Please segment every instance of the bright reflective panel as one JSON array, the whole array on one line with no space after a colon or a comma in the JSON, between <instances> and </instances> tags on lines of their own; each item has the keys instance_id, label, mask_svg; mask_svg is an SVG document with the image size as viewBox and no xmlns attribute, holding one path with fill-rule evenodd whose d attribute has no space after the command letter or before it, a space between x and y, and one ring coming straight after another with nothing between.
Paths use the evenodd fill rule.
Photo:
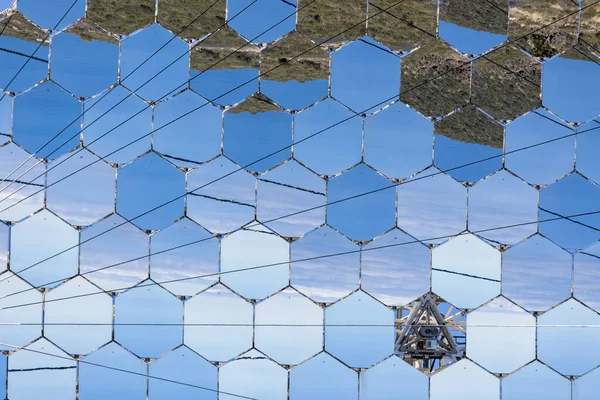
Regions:
<instances>
[{"instance_id":1,"label":"bright reflective panel","mask_svg":"<svg viewBox=\"0 0 600 400\"><path fill-rule=\"evenodd\" d=\"M400 85L400 57L384 46L369 37L366 36L350 44L337 51L332 55L331 64L331 95L338 100L358 113L372 112L397 99ZM373 75L371 71L376 68L378 73Z\"/></svg>"},{"instance_id":2,"label":"bright reflective panel","mask_svg":"<svg viewBox=\"0 0 600 400\"><path fill-rule=\"evenodd\" d=\"M396 228L365 246L362 247L361 258L361 288L386 305L395 306L405 305L429 290L430 284L429 272L430 268L430 251L426 246Z\"/></svg>"},{"instance_id":3,"label":"bright reflective panel","mask_svg":"<svg viewBox=\"0 0 600 400\"><path fill-rule=\"evenodd\" d=\"M7 393L9 397L29 399L44 397L54 400L76 400L77 363L60 349L47 340L43 338L16 352L9 358L8 367L8 388Z\"/></svg>"},{"instance_id":4,"label":"bright reflective panel","mask_svg":"<svg viewBox=\"0 0 600 400\"><path fill-rule=\"evenodd\" d=\"M430 400L448 399L453 400L469 400L482 399L491 400L500 399L500 380L471 361L464 359L439 372L431 377L430 386Z\"/></svg>"},{"instance_id":5,"label":"bright reflective panel","mask_svg":"<svg viewBox=\"0 0 600 400\"><path fill-rule=\"evenodd\" d=\"M224 361L228 360L252 347L253 331L252 327L253 319L253 308L251 304L222 285L217 285L184 302L184 319L187 324L184 328L184 343L193 350L209 360L214 361Z\"/></svg>"},{"instance_id":6,"label":"bright reflective panel","mask_svg":"<svg viewBox=\"0 0 600 400\"><path fill-rule=\"evenodd\" d=\"M113 302L110 296L100 291L98 287L81 277L76 277L45 295L44 326L45 335L71 354L86 354L90 353L111 340L113 316ZM62 298L71 298L66 301Z\"/></svg>"},{"instance_id":7,"label":"bright reflective panel","mask_svg":"<svg viewBox=\"0 0 600 400\"><path fill-rule=\"evenodd\" d=\"M60 282L78 273L77 262L78 256L77 251L78 235L77 231L49 211L43 210L22 222L11 229L12 240L10 247L10 260L13 270L23 278L36 286L47 287L57 286ZM48 256L53 258L47 260Z\"/></svg>"},{"instance_id":8,"label":"bright reflective panel","mask_svg":"<svg viewBox=\"0 0 600 400\"><path fill-rule=\"evenodd\" d=\"M57 158L68 151L76 147L79 142L82 105L74 97L52 82L46 82L15 98L13 116L13 135L15 142L31 153L35 153L39 157L52 159Z\"/></svg>"},{"instance_id":9,"label":"bright reflective panel","mask_svg":"<svg viewBox=\"0 0 600 400\"><path fill-rule=\"evenodd\" d=\"M221 281L245 297L256 299L264 298L287 285L289 278L289 244L282 238L270 232L261 230L261 226L256 226L256 228L238 231L223 239L221 246L221 271L227 273L221 277Z\"/></svg>"},{"instance_id":10,"label":"bright reflective panel","mask_svg":"<svg viewBox=\"0 0 600 400\"><path fill-rule=\"evenodd\" d=\"M571 398L571 382L546 366L537 361L535 361L510 375L502 380L502 398L511 400L530 399L567 400Z\"/></svg>"},{"instance_id":11,"label":"bright reflective panel","mask_svg":"<svg viewBox=\"0 0 600 400\"><path fill-rule=\"evenodd\" d=\"M432 150L431 152L433 127L432 123L417 112L401 103L397 103L365 120L364 129L364 161L370 166L391 178L407 178L422 169L430 165L432 160Z\"/></svg>"},{"instance_id":12,"label":"bright reflective panel","mask_svg":"<svg viewBox=\"0 0 600 400\"><path fill-rule=\"evenodd\" d=\"M150 281L144 281L139 285L118 295L115 300L115 340L131 351L141 357L148 358L155 358L182 344L183 334L182 324L183 320L183 303L171 293Z\"/></svg>"},{"instance_id":13,"label":"bright reflective panel","mask_svg":"<svg viewBox=\"0 0 600 400\"><path fill-rule=\"evenodd\" d=\"M467 346L467 356L493 373L509 373L517 369L535 358L535 337L536 333L535 324L535 318L524 310L502 297L500 297L468 314L466 324L468 341ZM491 339L498 345L493 347L488 345Z\"/></svg>"},{"instance_id":14,"label":"bright reflective panel","mask_svg":"<svg viewBox=\"0 0 600 400\"><path fill-rule=\"evenodd\" d=\"M147 378L147 365L113 341L84 359L85 363L80 363L78 382L80 386L79 395L82 400L97 400L105 398L141 400L146 398ZM115 369L131 371L133 374L124 374ZM100 364L109 368L99 367ZM106 382L112 383L108 386Z\"/></svg>"},{"instance_id":15,"label":"bright reflective panel","mask_svg":"<svg viewBox=\"0 0 600 400\"><path fill-rule=\"evenodd\" d=\"M537 320L538 327L537 334L537 342L538 358L560 373L567 375L582 375L598 365L597 358L600 354L600 345L596 342L597 332L593 329L589 329L584 326L592 326L600 324L600 315L574 299L570 299L555 308L539 316ZM560 350L556 347L561 342Z\"/></svg>"},{"instance_id":16,"label":"bright reflective panel","mask_svg":"<svg viewBox=\"0 0 600 400\"><path fill-rule=\"evenodd\" d=\"M393 326L394 312L362 291L358 291L325 309L325 350L352 367L360 367L365 368L390 355L393 351L393 343L394 331Z\"/></svg>"},{"instance_id":17,"label":"bright reflective panel","mask_svg":"<svg viewBox=\"0 0 600 400\"><path fill-rule=\"evenodd\" d=\"M290 282L295 288L315 301L324 302L330 302L340 299L358 288L360 272L360 248L351 241L328 226L323 226L309 233L297 241L291 244L291 262ZM341 254L337 257L319 258L329 254Z\"/></svg>"},{"instance_id":18,"label":"bright reflective panel","mask_svg":"<svg viewBox=\"0 0 600 400\"><path fill-rule=\"evenodd\" d=\"M217 368L213 365L186 347L180 347L172 352L162 357L149 365L148 373L150 377L148 387L148 398L154 400L169 399L176 395L178 399L195 400L210 400L217 399ZM200 390L192 386L177 385L168 381L154 379L151 377L157 377L167 379L171 381L180 381L188 384L206 388L206 390Z\"/></svg>"},{"instance_id":19,"label":"bright reflective panel","mask_svg":"<svg viewBox=\"0 0 600 400\"><path fill-rule=\"evenodd\" d=\"M255 347L281 364L297 364L322 350L323 344L323 312L321 308L297 292L291 289L287 289L255 305Z\"/></svg>"},{"instance_id":20,"label":"bright reflective panel","mask_svg":"<svg viewBox=\"0 0 600 400\"><path fill-rule=\"evenodd\" d=\"M219 373L219 389L223 392L220 397L224 399L231 400L237 398L224 393L233 393L244 396L269 400L283 400L287 399L287 388L288 376L287 371L255 350L253 350L245 354L246 358L237 359L220 368Z\"/></svg>"},{"instance_id":21,"label":"bright reflective panel","mask_svg":"<svg viewBox=\"0 0 600 400\"><path fill-rule=\"evenodd\" d=\"M462 234L435 248L432 252L432 290L447 301L460 308L475 308L500 293L501 275L501 253L488 244L472 234Z\"/></svg>"},{"instance_id":22,"label":"bright reflective panel","mask_svg":"<svg viewBox=\"0 0 600 400\"><path fill-rule=\"evenodd\" d=\"M324 352L320 354L296 367L290 373L290 399L329 399L333 396L348 399L358 399L358 374Z\"/></svg>"},{"instance_id":23,"label":"bright reflective panel","mask_svg":"<svg viewBox=\"0 0 600 400\"><path fill-rule=\"evenodd\" d=\"M428 400L429 382L427 376L418 371L399 358L393 356L368 369L360 374L360 399L375 400L383 398L390 398L397 395L398 387L402 387L407 397L416 400Z\"/></svg>"}]
</instances>

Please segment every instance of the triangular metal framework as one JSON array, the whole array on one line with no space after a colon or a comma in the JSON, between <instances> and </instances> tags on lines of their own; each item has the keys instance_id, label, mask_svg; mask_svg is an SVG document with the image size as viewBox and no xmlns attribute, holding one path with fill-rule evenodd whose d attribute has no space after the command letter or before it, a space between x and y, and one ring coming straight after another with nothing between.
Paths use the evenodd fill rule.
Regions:
<instances>
[{"instance_id":1,"label":"triangular metal framework","mask_svg":"<svg viewBox=\"0 0 600 400\"><path fill-rule=\"evenodd\" d=\"M438 368L443 367L464 357L464 347L458 344L452 332L465 334L464 321L457 320L465 314L460 310L455 312L455 308L449 304L445 314L441 313L437 305L446 302L432 293L427 293L419 298L411 305L402 308L409 311L407 316L398 318L395 322L396 329L395 354L402 358L407 362L423 372L433 372L436 359L438 363Z\"/></svg>"}]
</instances>

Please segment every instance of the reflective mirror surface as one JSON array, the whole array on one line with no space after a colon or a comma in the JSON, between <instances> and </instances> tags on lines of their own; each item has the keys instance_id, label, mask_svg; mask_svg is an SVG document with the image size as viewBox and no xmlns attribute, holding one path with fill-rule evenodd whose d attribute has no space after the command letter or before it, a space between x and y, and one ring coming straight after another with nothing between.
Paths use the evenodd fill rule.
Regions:
<instances>
[{"instance_id":1,"label":"reflective mirror surface","mask_svg":"<svg viewBox=\"0 0 600 400\"><path fill-rule=\"evenodd\" d=\"M599 398L600 360L600 4L591 0L0 0L0 363L0 398L70 400L128 399L377 400L590 400Z\"/></svg>"}]
</instances>

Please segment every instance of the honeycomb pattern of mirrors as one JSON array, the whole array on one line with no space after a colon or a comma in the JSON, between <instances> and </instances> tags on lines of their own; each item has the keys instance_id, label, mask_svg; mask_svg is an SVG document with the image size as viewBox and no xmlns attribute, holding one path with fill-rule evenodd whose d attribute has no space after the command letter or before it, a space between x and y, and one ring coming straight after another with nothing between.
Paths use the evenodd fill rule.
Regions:
<instances>
[{"instance_id":1,"label":"honeycomb pattern of mirrors","mask_svg":"<svg viewBox=\"0 0 600 400\"><path fill-rule=\"evenodd\" d=\"M400 57L389 49L366 35L357 41L350 43L333 53L331 59L331 95L354 111L361 114L372 112L396 100L399 93L400 81ZM371 72L376 69L377 75Z\"/></svg>"},{"instance_id":2,"label":"honeycomb pattern of mirrors","mask_svg":"<svg viewBox=\"0 0 600 400\"><path fill-rule=\"evenodd\" d=\"M554 182L573 170L575 153L575 140L585 142L583 135L576 137L573 129L545 110L541 108L519 118L507 125L505 133L505 167L512 172L529 183L535 185L546 185ZM590 146L584 145L577 155L579 166L580 152L585 158L585 153ZM542 146L529 148L543 142L549 142ZM524 148L528 148L528 151L520 151ZM585 165L585 161L581 161L581 165ZM533 158L536 162L532 163Z\"/></svg>"},{"instance_id":3,"label":"honeycomb pattern of mirrors","mask_svg":"<svg viewBox=\"0 0 600 400\"><path fill-rule=\"evenodd\" d=\"M567 379L545 365L537 361L535 361L502 380L502 399L521 399L525 398L534 399L554 399L559 400L571 398L571 382Z\"/></svg>"},{"instance_id":4,"label":"honeycomb pattern of mirrors","mask_svg":"<svg viewBox=\"0 0 600 400\"><path fill-rule=\"evenodd\" d=\"M39 28L21 14L17 12L9 15L1 15L0 26L3 35L0 35L0 46L4 51L0 52L0 61L3 71L3 76L0 80L0 87L3 91L17 93L25 91L48 77L49 49L49 43L46 32Z\"/></svg>"},{"instance_id":5,"label":"honeycomb pattern of mirrors","mask_svg":"<svg viewBox=\"0 0 600 400\"><path fill-rule=\"evenodd\" d=\"M132 288L119 294L115 299L114 313L115 317L115 330L114 337L117 342L140 357L145 358L156 358L182 344L183 334L183 305L182 301L166 290L152 281L147 280Z\"/></svg>"},{"instance_id":6,"label":"honeycomb pattern of mirrors","mask_svg":"<svg viewBox=\"0 0 600 400\"><path fill-rule=\"evenodd\" d=\"M190 60L188 44L158 24L154 24L123 40L121 48L120 77L122 84L144 99L151 101L159 101L186 87ZM165 79L153 79L158 74L165 74ZM150 57L160 50L160 57Z\"/></svg>"},{"instance_id":7,"label":"honeycomb pattern of mirrors","mask_svg":"<svg viewBox=\"0 0 600 400\"><path fill-rule=\"evenodd\" d=\"M132 220L135 225L145 230L162 229L169 225L182 216L184 211L185 183L185 176L183 172L155 153L151 152L118 170L116 211L124 217ZM177 196L176 201L171 201L173 196Z\"/></svg>"},{"instance_id":8,"label":"honeycomb pattern of mirrors","mask_svg":"<svg viewBox=\"0 0 600 400\"><path fill-rule=\"evenodd\" d=\"M545 311L567 299L571 295L572 275L572 255L541 235L535 235L502 253L502 294L528 311ZM535 285L530 284L535 281Z\"/></svg>"},{"instance_id":9,"label":"honeycomb pattern of mirrors","mask_svg":"<svg viewBox=\"0 0 600 400\"><path fill-rule=\"evenodd\" d=\"M86 357L80 362L78 373L79 398L83 399L92 400L103 398L125 398L137 400L146 399L148 365L115 342L111 342L92 354ZM131 373L124 374L118 370L125 370ZM106 382L112 383L108 386Z\"/></svg>"},{"instance_id":10,"label":"honeycomb pattern of mirrors","mask_svg":"<svg viewBox=\"0 0 600 400\"><path fill-rule=\"evenodd\" d=\"M238 105L226 111L223 118L224 133L223 138L223 154L233 161L251 172L263 172L276 166L291 157L292 133L292 116L272 103L269 99L261 95L253 95Z\"/></svg>"},{"instance_id":11,"label":"honeycomb pattern of mirrors","mask_svg":"<svg viewBox=\"0 0 600 400\"><path fill-rule=\"evenodd\" d=\"M219 251L219 242L206 230L191 220L185 218L151 236L150 257L150 277L156 282L160 282L166 289L179 296L190 296L207 288L218 281Z\"/></svg>"},{"instance_id":12,"label":"honeycomb pattern of mirrors","mask_svg":"<svg viewBox=\"0 0 600 400\"><path fill-rule=\"evenodd\" d=\"M257 182L257 220L284 237L299 237L316 227L322 225L325 221L325 205L327 200L326 187L326 181L311 172L295 161L290 161L260 176ZM293 218L288 215L298 213ZM306 212L306 208L315 208Z\"/></svg>"},{"instance_id":13,"label":"honeycomb pattern of mirrors","mask_svg":"<svg viewBox=\"0 0 600 400\"><path fill-rule=\"evenodd\" d=\"M253 344L253 325L254 316L252 304L244 299L221 284L218 284L184 302L184 319L186 323L184 327L184 344L207 359L214 362L230 360L252 348Z\"/></svg>"},{"instance_id":14,"label":"honeycomb pattern of mirrors","mask_svg":"<svg viewBox=\"0 0 600 400\"><path fill-rule=\"evenodd\" d=\"M361 252L361 288L378 300L389 306L401 306L407 304L422 294L429 291L430 285L429 271L430 267L430 251L426 246L400 230L395 229L378 238L372 242L362 247ZM400 284L402 290L397 290Z\"/></svg>"},{"instance_id":15,"label":"honeycomb pattern of mirrors","mask_svg":"<svg viewBox=\"0 0 600 400\"><path fill-rule=\"evenodd\" d=\"M80 141L80 126L82 106L79 101L56 84L48 81L17 97L14 101L13 118L13 137L15 142L29 152L40 158L55 159L77 146Z\"/></svg>"},{"instance_id":16,"label":"honeycomb pattern of mirrors","mask_svg":"<svg viewBox=\"0 0 600 400\"><path fill-rule=\"evenodd\" d=\"M296 160L319 175L335 175L360 162L362 154L362 121L357 115L335 100L329 98L296 115L294 119L294 142L293 155Z\"/></svg>"},{"instance_id":17,"label":"honeycomb pattern of mirrors","mask_svg":"<svg viewBox=\"0 0 600 400\"><path fill-rule=\"evenodd\" d=\"M597 165L595 157L596 152L600 147L600 142L596 131L600 126L600 119L595 119L577 128L576 145L576 170L586 177L597 183L600 182L600 166Z\"/></svg>"},{"instance_id":18,"label":"honeycomb pattern of mirrors","mask_svg":"<svg viewBox=\"0 0 600 400\"><path fill-rule=\"evenodd\" d=\"M439 36L464 54L477 55L486 51L505 41L508 36L508 0L498 0L488 1L482 0L468 1L462 0L444 0L440 4Z\"/></svg>"},{"instance_id":19,"label":"honeycomb pattern of mirrors","mask_svg":"<svg viewBox=\"0 0 600 400\"><path fill-rule=\"evenodd\" d=\"M119 42L112 36L90 21L83 19L52 38L51 47L50 72L50 78L74 95L81 98L87 98L97 94L117 82L119 67Z\"/></svg>"},{"instance_id":20,"label":"honeycomb pattern of mirrors","mask_svg":"<svg viewBox=\"0 0 600 400\"><path fill-rule=\"evenodd\" d=\"M398 394L398 387L401 387L407 397L416 400L428 400L429 384L429 380L426 375L404 362L396 356L393 356L360 373L360 389L359 393L360 399L373 400L384 398L392 398Z\"/></svg>"},{"instance_id":21,"label":"honeycomb pattern of mirrors","mask_svg":"<svg viewBox=\"0 0 600 400\"><path fill-rule=\"evenodd\" d=\"M242 101L257 91L258 87L257 79L259 75L260 54L258 48L250 44L230 28L226 27L193 45L190 56L190 88L194 90L213 103L223 106L230 106Z\"/></svg>"},{"instance_id":22,"label":"honeycomb pattern of mirrors","mask_svg":"<svg viewBox=\"0 0 600 400\"><path fill-rule=\"evenodd\" d=\"M79 254L79 272L93 283L107 291L120 292L148 278L148 259L149 247L147 234L118 215L114 214L99 223L93 225L82 230L80 234Z\"/></svg>"},{"instance_id":23,"label":"honeycomb pattern of mirrors","mask_svg":"<svg viewBox=\"0 0 600 400\"><path fill-rule=\"evenodd\" d=\"M395 224L396 200L395 186L388 180L363 163L328 181L327 223L353 240L362 241L368 241L393 228ZM355 197L361 193L374 192L367 196Z\"/></svg>"},{"instance_id":24,"label":"honeycomb pattern of mirrors","mask_svg":"<svg viewBox=\"0 0 600 400\"><path fill-rule=\"evenodd\" d=\"M274 43L261 52L261 92L273 100L283 108L293 110L299 110L309 106L326 97L328 93L329 81L329 54L324 50L320 48L305 36L296 32L293 32Z\"/></svg>"},{"instance_id":25,"label":"honeycomb pattern of mirrors","mask_svg":"<svg viewBox=\"0 0 600 400\"><path fill-rule=\"evenodd\" d=\"M57 286L64 280L78 274L78 232L54 214L44 209L11 228L10 257L11 270L33 285L47 288Z\"/></svg>"},{"instance_id":26,"label":"honeycomb pattern of mirrors","mask_svg":"<svg viewBox=\"0 0 600 400\"><path fill-rule=\"evenodd\" d=\"M48 208L71 224L79 226L87 226L114 212L115 206L115 192L116 178L115 169L84 148L64 155L48 164L46 198ZM91 181L95 184L90 186L86 184Z\"/></svg>"},{"instance_id":27,"label":"honeycomb pattern of mirrors","mask_svg":"<svg viewBox=\"0 0 600 400\"><path fill-rule=\"evenodd\" d=\"M0 0L0 345L0 394L11 399L239 399L388 399L532 399L589 400L598 398L600 302L598 191L598 83L600 7L592 1L462 0L349 0L342 3L325 0L121 0Z\"/></svg>"},{"instance_id":28,"label":"honeycomb pattern of mirrors","mask_svg":"<svg viewBox=\"0 0 600 400\"><path fill-rule=\"evenodd\" d=\"M350 240L328 226L323 226L310 232L291 244L291 256L290 283L296 289L313 300L319 302L332 302L348 295L359 287L360 271L360 248ZM340 256L325 258L330 254L337 254Z\"/></svg>"},{"instance_id":29,"label":"honeycomb pattern of mirrors","mask_svg":"<svg viewBox=\"0 0 600 400\"><path fill-rule=\"evenodd\" d=\"M189 41L202 38L211 33L215 32L225 24L226 6L226 0L210 1L212 0L194 0L183 3L176 0L161 0L158 4L157 17L157 21L164 27L174 33L181 38Z\"/></svg>"},{"instance_id":30,"label":"honeycomb pattern of mirrors","mask_svg":"<svg viewBox=\"0 0 600 400\"><path fill-rule=\"evenodd\" d=\"M44 298L45 305L44 316L44 328L45 336L70 354L89 354L103 345L111 341L112 335L113 309L113 299L99 288L79 275L66 283L48 292ZM57 300L67 298L68 300Z\"/></svg>"},{"instance_id":31,"label":"honeycomb pattern of mirrors","mask_svg":"<svg viewBox=\"0 0 600 400\"><path fill-rule=\"evenodd\" d=\"M432 250L431 278L433 291L456 307L469 309L477 307L499 294L501 287L501 255L499 251L473 234L462 234L440 245Z\"/></svg>"},{"instance_id":32,"label":"honeycomb pattern of mirrors","mask_svg":"<svg viewBox=\"0 0 600 400\"><path fill-rule=\"evenodd\" d=\"M467 400L484 399L495 400L500 398L500 380L496 377L468 359L464 359L449 366L430 378L430 400L438 400L445 399L456 400L463 399Z\"/></svg>"},{"instance_id":33,"label":"honeycomb pattern of mirrors","mask_svg":"<svg viewBox=\"0 0 600 400\"><path fill-rule=\"evenodd\" d=\"M538 210L538 190L528 185L518 178L503 169L483 181L479 182L469 189L468 196L469 200L468 221L468 226L471 231L477 232L481 231L480 236L493 242L509 245L515 244L536 232L535 223L524 225L536 221ZM490 231L492 227L513 226L508 228Z\"/></svg>"},{"instance_id":34,"label":"honeycomb pattern of mirrors","mask_svg":"<svg viewBox=\"0 0 600 400\"><path fill-rule=\"evenodd\" d=\"M191 168L215 158L221 153L222 131L222 112L192 91L187 90L168 101L159 103L154 109L153 121L154 129L152 139L153 149L177 166ZM184 115L190 113L188 117L178 119L180 115Z\"/></svg>"},{"instance_id":35,"label":"honeycomb pattern of mirrors","mask_svg":"<svg viewBox=\"0 0 600 400\"><path fill-rule=\"evenodd\" d=\"M541 81L542 65L537 61L513 46L504 46L474 61L472 65L471 90L471 100L473 104L481 108L498 120L512 120L541 105ZM478 0L484 4L485 0Z\"/></svg>"},{"instance_id":36,"label":"honeycomb pattern of mirrors","mask_svg":"<svg viewBox=\"0 0 600 400\"><path fill-rule=\"evenodd\" d=\"M54 400L63 399L76 400L77 365L75 360L71 358L59 348L46 339L40 339L17 351L8 358L7 397L14 398L33 398L44 396ZM31 382L37 382L33 386Z\"/></svg>"},{"instance_id":37,"label":"honeycomb pattern of mirrors","mask_svg":"<svg viewBox=\"0 0 600 400\"><path fill-rule=\"evenodd\" d=\"M289 243L281 237L259 224L252 224L247 227L223 238L221 245L220 267L221 277L220 281L244 297L254 299L262 299L285 287L289 282L289 268L290 254Z\"/></svg>"},{"instance_id":38,"label":"honeycomb pattern of mirrors","mask_svg":"<svg viewBox=\"0 0 600 400\"><path fill-rule=\"evenodd\" d=\"M540 191L539 208L539 232L562 247L570 251L575 251L588 246L600 239L598 228L600 220L596 212L596 205L600 198L600 188L595 184L587 180L577 173L573 173Z\"/></svg>"},{"instance_id":39,"label":"honeycomb pattern of mirrors","mask_svg":"<svg viewBox=\"0 0 600 400\"><path fill-rule=\"evenodd\" d=\"M494 373L507 374L518 369L536 358L536 318L504 297L499 297L471 312L466 317L467 356L488 370ZM494 342L495 346L489 346L490 342Z\"/></svg>"},{"instance_id":40,"label":"honeycomb pattern of mirrors","mask_svg":"<svg viewBox=\"0 0 600 400\"><path fill-rule=\"evenodd\" d=\"M131 161L150 149L150 136L152 129L152 109L138 97L124 87L119 85L97 97L84 102L83 142L86 147L100 157L111 163L123 164ZM110 118L104 117L110 112Z\"/></svg>"},{"instance_id":41,"label":"honeycomb pattern of mirrors","mask_svg":"<svg viewBox=\"0 0 600 400\"><path fill-rule=\"evenodd\" d=\"M220 399L233 400L241 396L271 400L284 400L288 398L288 374L285 369L268 358L263 354L256 350L250 350L219 369L219 383Z\"/></svg>"},{"instance_id":42,"label":"honeycomb pattern of mirrors","mask_svg":"<svg viewBox=\"0 0 600 400\"><path fill-rule=\"evenodd\" d=\"M517 44L531 55L541 59L547 59L571 47L576 43L578 34L579 10L578 4L568 0L554 0L551 7L546 4L528 0L510 1L509 40Z\"/></svg>"},{"instance_id":43,"label":"honeycomb pattern of mirrors","mask_svg":"<svg viewBox=\"0 0 600 400\"><path fill-rule=\"evenodd\" d=\"M428 243L440 243L450 237L466 230L467 196L467 190L458 182L434 167L431 167L418 174L412 179L399 184L397 189L398 195L397 226L418 239Z\"/></svg>"},{"instance_id":44,"label":"honeycomb pattern of mirrors","mask_svg":"<svg viewBox=\"0 0 600 400\"><path fill-rule=\"evenodd\" d=\"M109 0L87 0L86 17L99 25L106 30L116 35L127 35L153 23L155 19L156 3L154 0L133 0L121 1L114 3Z\"/></svg>"},{"instance_id":45,"label":"honeycomb pattern of mirrors","mask_svg":"<svg viewBox=\"0 0 600 400\"><path fill-rule=\"evenodd\" d=\"M468 182L476 182L491 174L502 167L502 152L504 132L504 128L490 117L473 106L469 105L451 114L440 120L435 124L434 147L434 164L439 168L459 181Z\"/></svg>"},{"instance_id":46,"label":"honeycomb pattern of mirrors","mask_svg":"<svg viewBox=\"0 0 600 400\"><path fill-rule=\"evenodd\" d=\"M364 162L390 178L405 179L432 164L432 157L433 124L417 112L401 103L397 103L365 120L364 127Z\"/></svg>"},{"instance_id":47,"label":"honeycomb pattern of mirrors","mask_svg":"<svg viewBox=\"0 0 600 400\"><path fill-rule=\"evenodd\" d=\"M358 399L358 375L357 373L326 353L321 353L311 359L304 362L290 371L289 396L290 399L317 399L322 400L329 399L333 396L346 399Z\"/></svg>"},{"instance_id":48,"label":"honeycomb pattern of mirrors","mask_svg":"<svg viewBox=\"0 0 600 400\"><path fill-rule=\"evenodd\" d=\"M263 0L259 0L255 2L248 0L227 0L228 21L228 25L249 41L257 43L269 43L281 37L287 33L295 29L296 21L296 0L277 1ZM236 16L236 14L240 14L234 21L232 16ZM243 13L241 12L248 7Z\"/></svg>"},{"instance_id":49,"label":"honeycomb pattern of mirrors","mask_svg":"<svg viewBox=\"0 0 600 400\"><path fill-rule=\"evenodd\" d=\"M594 327L600 325L600 315L575 299L570 299L537 317L537 349L538 359L563 375L572 376L580 376L595 368L599 365L597 358L600 354L600 345L596 342L597 334L594 328L590 329L590 326Z\"/></svg>"},{"instance_id":50,"label":"honeycomb pattern of mirrors","mask_svg":"<svg viewBox=\"0 0 600 400\"><path fill-rule=\"evenodd\" d=\"M222 155L187 174L186 213L190 218L213 233L226 233L237 229L253 220L255 216L256 194L256 180L251 174L244 171L236 172L241 168ZM225 179L220 179L227 175Z\"/></svg>"},{"instance_id":51,"label":"honeycomb pattern of mirrors","mask_svg":"<svg viewBox=\"0 0 600 400\"><path fill-rule=\"evenodd\" d=\"M600 281L600 271L598 268L598 263L600 260L600 247L597 243L587 248L583 249L574 256L573 275L574 297L587 305L596 311L600 311L600 302L595 295L595 291Z\"/></svg>"},{"instance_id":52,"label":"honeycomb pattern of mirrors","mask_svg":"<svg viewBox=\"0 0 600 400\"><path fill-rule=\"evenodd\" d=\"M44 195L45 165L41 163L30 154L14 143L8 143L0 148L0 173L4 178L0 184L0 201L2 204L0 211L0 219L7 221L16 221L20 220L42 208L44 204ZM16 166L21 166L21 170L15 171Z\"/></svg>"},{"instance_id":53,"label":"honeycomb pattern of mirrors","mask_svg":"<svg viewBox=\"0 0 600 400\"><path fill-rule=\"evenodd\" d=\"M568 121L576 124L586 122L600 114L597 104L600 99L598 94L600 71L599 58L587 47L579 45L572 49L560 54L544 64L542 101L544 105Z\"/></svg>"},{"instance_id":54,"label":"honeycomb pattern of mirrors","mask_svg":"<svg viewBox=\"0 0 600 400\"><path fill-rule=\"evenodd\" d=\"M255 347L279 363L289 365L296 365L321 351L323 347L323 311L319 306L295 290L288 288L257 304L255 310Z\"/></svg>"},{"instance_id":55,"label":"honeycomb pattern of mirrors","mask_svg":"<svg viewBox=\"0 0 600 400\"><path fill-rule=\"evenodd\" d=\"M440 117L466 104L469 100L470 84L470 69L469 60L452 49L447 44L440 40L436 40L422 47L403 58L402 65L400 99L407 104L426 116L433 117Z\"/></svg>"},{"instance_id":56,"label":"honeycomb pattern of mirrors","mask_svg":"<svg viewBox=\"0 0 600 400\"><path fill-rule=\"evenodd\" d=\"M41 336L42 320L42 294L28 283L10 271L0 275L0 292L2 296L0 299L0 306L4 310L0 314L0 333L2 336L3 343L0 343L0 348L4 351L12 351L16 349L7 345L23 347ZM22 307L23 304L28 304L28 307Z\"/></svg>"},{"instance_id":57,"label":"honeycomb pattern of mirrors","mask_svg":"<svg viewBox=\"0 0 600 400\"><path fill-rule=\"evenodd\" d=\"M337 48L345 43L364 36L365 32L365 25L367 14L367 2L363 0L352 0L348 1L343 4L331 1L320 1L298 0L297 21L296 30L324 47ZM341 14L346 17L340 18Z\"/></svg>"},{"instance_id":58,"label":"honeycomb pattern of mirrors","mask_svg":"<svg viewBox=\"0 0 600 400\"><path fill-rule=\"evenodd\" d=\"M415 0L407 0L400 2L393 0L377 0L368 2L369 10L367 33L376 40L391 49L396 53L406 53L431 41L437 37L438 21L438 2L434 0L419 1Z\"/></svg>"},{"instance_id":59,"label":"honeycomb pattern of mirrors","mask_svg":"<svg viewBox=\"0 0 600 400\"><path fill-rule=\"evenodd\" d=\"M364 292L357 291L325 309L325 350L348 366L356 368L367 368L392 354L394 350L394 311L388 308Z\"/></svg>"},{"instance_id":60,"label":"honeycomb pattern of mirrors","mask_svg":"<svg viewBox=\"0 0 600 400\"><path fill-rule=\"evenodd\" d=\"M205 400L216 399L216 393L218 385L218 377L217 367L188 348L182 346L172 352L148 365L148 399L163 399L172 396L176 396L180 399L200 399ZM171 381L180 381L185 383L190 386L182 385L174 385ZM198 387L204 388L200 391ZM155 379L161 378L166 380Z\"/></svg>"}]
</instances>

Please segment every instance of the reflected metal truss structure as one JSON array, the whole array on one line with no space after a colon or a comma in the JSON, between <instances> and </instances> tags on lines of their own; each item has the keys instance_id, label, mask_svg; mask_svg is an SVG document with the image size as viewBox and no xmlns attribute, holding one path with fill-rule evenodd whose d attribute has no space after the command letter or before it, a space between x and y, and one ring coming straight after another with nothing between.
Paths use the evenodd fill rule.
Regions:
<instances>
[{"instance_id":1,"label":"reflected metal truss structure","mask_svg":"<svg viewBox=\"0 0 600 400\"><path fill-rule=\"evenodd\" d=\"M466 332L464 319L458 320L466 314L461 310L456 310L450 304L445 314L441 313L438 306L446 302L432 293L427 293L409 305L400 308L397 313L408 314L395 320L396 329L395 354L414 367L421 371L429 373L461 359L465 356L465 341L459 346L458 341L465 339L464 335ZM455 338L456 332L464 334Z\"/></svg>"}]
</instances>

